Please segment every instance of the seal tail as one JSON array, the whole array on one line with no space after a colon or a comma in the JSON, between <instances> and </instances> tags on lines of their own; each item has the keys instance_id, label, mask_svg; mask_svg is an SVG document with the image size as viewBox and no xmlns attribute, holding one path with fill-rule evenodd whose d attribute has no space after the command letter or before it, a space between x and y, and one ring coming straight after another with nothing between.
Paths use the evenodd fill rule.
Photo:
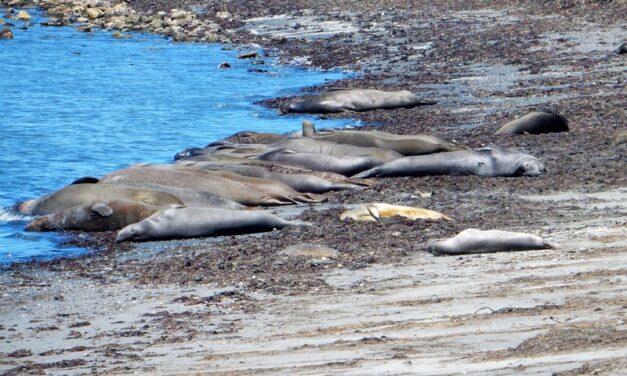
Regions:
<instances>
[{"instance_id":1,"label":"seal tail","mask_svg":"<svg viewBox=\"0 0 627 376\"><path fill-rule=\"evenodd\" d=\"M300 220L290 220L292 221L287 221L289 227L290 226L299 226L312 227L313 225L312 223Z\"/></svg>"},{"instance_id":2,"label":"seal tail","mask_svg":"<svg viewBox=\"0 0 627 376\"><path fill-rule=\"evenodd\" d=\"M351 176L351 179L356 179L354 178L361 179L373 177L377 177L380 172L380 167L375 167L368 170L363 171L357 174Z\"/></svg>"}]
</instances>

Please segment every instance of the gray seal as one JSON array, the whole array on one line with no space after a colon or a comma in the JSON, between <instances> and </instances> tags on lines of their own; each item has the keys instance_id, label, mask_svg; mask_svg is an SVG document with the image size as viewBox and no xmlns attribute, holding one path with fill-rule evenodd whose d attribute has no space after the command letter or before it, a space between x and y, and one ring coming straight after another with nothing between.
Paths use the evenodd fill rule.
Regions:
<instances>
[{"instance_id":1,"label":"gray seal","mask_svg":"<svg viewBox=\"0 0 627 376\"><path fill-rule=\"evenodd\" d=\"M64 210L60 212L43 216L37 217L26 226L26 231L66 231L70 230L87 231L109 231L118 230L131 224L136 223L146 218L160 210L159 207L125 199L115 199L104 201L93 201L89 203Z\"/></svg>"},{"instance_id":2,"label":"gray seal","mask_svg":"<svg viewBox=\"0 0 627 376\"><path fill-rule=\"evenodd\" d=\"M334 156L346 156L369 157L379 160L382 163L389 162L403 157L403 155L395 151L376 147L365 147L339 143L330 141L318 140L302 137L294 137L271 145L273 149L288 149L300 152L324 154Z\"/></svg>"},{"instance_id":3,"label":"gray seal","mask_svg":"<svg viewBox=\"0 0 627 376\"><path fill-rule=\"evenodd\" d=\"M483 231L475 229L467 229L452 238L436 243L429 248L429 251L437 255L457 255L514 251L538 250L555 248L555 246L532 234L494 230Z\"/></svg>"},{"instance_id":4,"label":"gray seal","mask_svg":"<svg viewBox=\"0 0 627 376\"><path fill-rule=\"evenodd\" d=\"M258 210L245 211L195 207L168 207L139 222L128 226L119 231L115 242L130 241L142 241L161 240L243 234L270 231L288 226L309 225L300 221L288 221L266 211Z\"/></svg>"},{"instance_id":5,"label":"gray seal","mask_svg":"<svg viewBox=\"0 0 627 376\"><path fill-rule=\"evenodd\" d=\"M315 128L314 124L309 121L303 121L302 126L303 136L309 138L347 144L364 147L376 147L395 151L406 156L428 154L440 152L462 150L467 148L453 145L433 136L423 135L398 135L390 133L377 131L368 131L342 130L327 132L318 132Z\"/></svg>"},{"instance_id":6,"label":"gray seal","mask_svg":"<svg viewBox=\"0 0 627 376\"><path fill-rule=\"evenodd\" d=\"M66 186L55 192L41 197L37 199L26 201L17 205L17 209L20 213L38 215L49 214L61 211L96 200L128 199L129 200L161 207L169 205L182 205L183 203L179 198L168 193L144 188L123 186L106 184L76 184Z\"/></svg>"},{"instance_id":7,"label":"gray seal","mask_svg":"<svg viewBox=\"0 0 627 376\"><path fill-rule=\"evenodd\" d=\"M568 132L569 130L567 119L561 115L553 112L532 112L522 117L514 120L502 126L495 134L499 135L508 134L536 134L560 132Z\"/></svg>"},{"instance_id":8,"label":"gray seal","mask_svg":"<svg viewBox=\"0 0 627 376\"><path fill-rule=\"evenodd\" d=\"M352 177L359 178L380 177L450 175L456 176L465 175L472 175L496 177L531 176L539 176L546 172L544 165L536 158L524 153L496 147L473 150L468 150L438 153L427 155L406 157L373 168Z\"/></svg>"},{"instance_id":9,"label":"gray seal","mask_svg":"<svg viewBox=\"0 0 627 376\"><path fill-rule=\"evenodd\" d=\"M384 91L373 89L336 89L320 95L315 95L294 101L290 102L285 110L286 112L299 113L335 113L347 111L365 111L379 109L412 108L421 105L434 104L435 102L421 100L414 94L407 90L393 91Z\"/></svg>"},{"instance_id":10,"label":"gray seal","mask_svg":"<svg viewBox=\"0 0 627 376\"><path fill-rule=\"evenodd\" d=\"M277 162L285 165L308 169L316 171L331 172L349 176L382 164L380 160L367 156L338 156L315 153L299 152L287 149L279 149L261 155L258 159L265 161Z\"/></svg>"}]
</instances>

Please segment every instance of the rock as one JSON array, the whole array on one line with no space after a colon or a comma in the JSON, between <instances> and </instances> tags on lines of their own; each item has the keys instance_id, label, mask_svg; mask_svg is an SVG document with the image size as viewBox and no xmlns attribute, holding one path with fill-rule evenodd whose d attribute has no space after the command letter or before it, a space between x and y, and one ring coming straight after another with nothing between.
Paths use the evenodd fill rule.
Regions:
<instances>
[{"instance_id":1,"label":"rock","mask_svg":"<svg viewBox=\"0 0 627 376\"><path fill-rule=\"evenodd\" d=\"M331 259L339 257L340 253L336 250L329 247L311 244L300 244L298 245L293 245L286 248L279 252L279 256L280 255L286 256L292 258L323 259Z\"/></svg>"},{"instance_id":2,"label":"rock","mask_svg":"<svg viewBox=\"0 0 627 376\"><path fill-rule=\"evenodd\" d=\"M31 17L29 13L23 10L21 12L20 10L16 16L16 19L23 21L27 21L31 19Z\"/></svg>"},{"instance_id":3,"label":"rock","mask_svg":"<svg viewBox=\"0 0 627 376\"><path fill-rule=\"evenodd\" d=\"M102 16L103 12L96 8L88 8L86 11L87 17L92 20L94 20Z\"/></svg>"},{"instance_id":4,"label":"rock","mask_svg":"<svg viewBox=\"0 0 627 376\"><path fill-rule=\"evenodd\" d=\"M4 29L0 30L0 39L13 39L13 34L11 30L7 28L2 28Z\"/></svg>"},{"instance_id":5,"label":"rock","mask_svg":"<svg viewBox=\"0 0 627 376\"><path fill-rule=\"evenodd\" d=\"M619 145L627 143L627 130L623 130L615 133L612 138L612 141L614 145Z\"/></svg>"},{"instance_id":6,"label":"rock","mask_svg":"<svg viewBox=\"0 0 627 376\"><path fill-rule=\"evenodd\" d=\"M252 52L247 52L243 53L238 56L239 59L252 59L257 57L258 55L259 54L255 51L250 51Z\"/></svg>"},{"instance_id":7,"label":"rock","mask_svg":"<svg viewBox=\"0 0 627 376\"><path fill-rule=\"evenodd\" d=\"M232 14L230 12L226 11L219 11L216 13L216 17L220 19L230 19L232 18Z\"/></svg>"},{"instance_id":8,"label":"rock","mask_svg":"<svg viewBox=\"0 0 627 376\"><path fill-rule=\"evenodd\" d=\"M627 43L622 43L617 50L618 55L619 54L623 54L627 53Z\"/></svg>"},{"instance_id":9,"label":"rock","mask_svg":"<svg viewBox=\"0 0 627 376\"><path fill-rule=\"evenodd\" d=\"M6 22L4 20L0 19L0 25L4 25Z\"/></svg>"},{"instance_id":10,"label":"rock","mask_svg":"<svg viewBox=\"0 0 627 376\"><path fill-rule=\"evenodd\" d=\"M126 18L123 16L114 16L109 19L105 26L109 29L116 29L120 30L126 28L127 24L126 23Z\"/></svg>"},{"instance_id":11,"label":"rock","mask_svg":"<svg viewBox=\"0 0 627 376\"><path fill-rule=\"evenodd\" d=\"M84 25L77 27L77 29L75 30L82 32L91 32L92 30L92 26L90 25Z\"/></svg>"},{"instance_id":12,"label":"rock","mask_svg":"<svg viewBox=\"0 0 627 376\"><path fill-rule=\"evenodd\" d=\"M174 20L178 20L187 18L189 14L188 12L182 10L178 11L179 10L175 11L173 10L171 14L171 18Z\"/></svg>"},{"instance_id":13,"label":"rock","mask_svg":"<svg viewBox=\"0 0 627 376\"><path fill-rule=\"evenodd\" d=\"M223 62L218 65L219 70L220 69L226 69L231 68L231 65L227 62Z\"/></svg>"},{"instance_id":14,"label":"rock","mask_svg":"<svg viewBox=\"0 0 627 376\"><path fill-rule=\"evenodd\" d=\"M118 39L126 39L131 38L130 36L122 33L118 31L116 31L112 33L113 38Z\"/></svg>"}]
</instances>

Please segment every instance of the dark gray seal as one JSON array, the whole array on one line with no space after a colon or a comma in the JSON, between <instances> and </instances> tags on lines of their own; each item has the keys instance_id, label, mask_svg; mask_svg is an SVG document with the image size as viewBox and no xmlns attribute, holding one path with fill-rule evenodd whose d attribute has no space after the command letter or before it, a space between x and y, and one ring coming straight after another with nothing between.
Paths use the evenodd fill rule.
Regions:
<instances>
[{"instance_id":1,"label":"dark gray seal","mask_svg":"<svg viewBox=\"0 0 627 376\"><path fill-rule=\"evenodd\" d=\"M287 221L267 211L257 210L244 211L194 207L169 207L158 212L138 223L127 226L118 232L116 242L129 241L142 241L161 240L243 234L270 231L288 226L309 225L300 221Z\"/></svg>"},{"instance_id":2,"label":"dark gray seal","mask_svg":"<svg viewBox=\"0 0 627 376\"><path fill-rule=\"evenodd\" d=\"M315 95L289 103L285 111L295 113L335 113L347 111L365 111L379 109L412 108L420 105L431 104L435 102L421 100L414 94L407 90L395 91L384 91L372 89L340 89L327 92L319 95Z\"/></svg>"},{"instance_id":3,"label":"dark gray seal","mask_svg":"<svg viewBox=\"0 0 627 376\"><path fill-rule=\"evenodd\" d=\"M310 121L304 121L302 124L303 137L353 145L364 147L376 147L395 151L406 156L428 154L440 152L462 150L467 149L446 142L436 137L425 135L398 135L390 133L377 131L341 130L326 132L318 132Z\"/></svg>"},{"instance_id":4,"label":"dark gray seal","mask_svg":"<svg viewBox=\"0 0 627 376\"><path fill-rule=\"evenodd\" d=\"M495 134L499 135L506 134L536 134L560 132L568 132L569 130L567 119L561 115L553 112L531 112L531 113L510 122L502 126Z\"/></svg>"},{"instance_id":5,"label":"dark gray seal","mask_svg":"<svg viewBox=\"0 0 627 376\"><path fill-rule=\"evenodd\" d=\"M457 255L514 251L538 250L554 248L554 246L537 236L531 234L496 230L483 231L475 229L468 229L461 232L454 237L437 243L430 247L429 251L437 255Z\"/></svg>"},{"instance_id":6,"label":"dark gray seal","mask_svg":"<svg viewBox=\"0 0 627 376\"><path fill-rule=\"evenodd\" d=\"M294 137L271 145L271 149L286 149L308 153L316 153L342 157L346 156L365 157L370 157L376 159L382 163L389 162L403 157L403 155L395 151L376 147L365 147L322 140L318 140L302 137Z\"/></svg>"},{"instance_id":7,"label":"dark gray seal","mask_svg":"<svg viewBox=\"0 0 627 376\"><path fill-rule=\"evenodd\" d=\"M36 218L26 226L26 231L66 231L70 230L85 231L111 231L118 230L131 224L136 223L146 218L160 210L159 207L138 202L122 199L114 199L103 201L93 201L89 203L64 210L60 212L39 217Z\"/></svg>"},{"instance_id":8,"label":"dark gray seal","mask_svg":"<svg viewBox=\"0 0 627 376\"><path fill-rule=\"evenodd\" d=\"M381 160L368 156L338 156L315 153L299 152L287 149L279 149L264 154L259 157L260 160L267 161L276 162L290 166L318 171L338 173L346 176L350 176L360 172L382 164Z\"/></svg>"},{"instance_id":9,"label":"dark gray seal","mask_svg":"<svg viewBox=\"0 0 627 376\"><path fill-rule=\"evenodd\" d=\"M381 177L414 176L443 175L473 175L497 177L530 176L538 176L543 174L546 170L542 162L534 157L525 153L494 147L475 150L469 150L439 153L427 155L406 157L373 168L352 177L358 178Z\"/></svg>"}]
</instances>

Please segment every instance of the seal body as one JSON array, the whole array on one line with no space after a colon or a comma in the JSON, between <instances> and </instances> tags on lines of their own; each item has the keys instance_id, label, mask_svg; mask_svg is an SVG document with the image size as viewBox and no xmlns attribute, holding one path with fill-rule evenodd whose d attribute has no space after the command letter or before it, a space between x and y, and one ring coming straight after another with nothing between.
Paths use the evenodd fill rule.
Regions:
<instances>
[{"instance_id":1,"label":"seal body","mask_svg":"<svg viewBox=\"0 0 627 376\"><path fill-rule=\"evenodd\" d=\"M512 121L502 126L495 134L499 135L506 134L535 134L559 132L567 132L569 131L567 119L557 113L549 112L532 112L518 119Z\"/></svg>"},{"instance_id":2,"label":"seal body","mask_svg":"<svg viewBox=\"0 0 627 376\"><path fill-rule=\"evenodd\" d=\"M274 149L288 149L300 152L324 154L334 156L349 156L368 157L376 159L382 163L392 161L403 157L403 155L395 151L374 147L365 147L322 140L316 140L303 137L298 138L292 138L276 143L272 145Z\"/></svg>"},{"instance_id":3,"label":"seal body","mask_svg":"<svg viewBox=\"0 0 627 376\"><path fill-rule=\"evenodd\" d=\"M370 169L353 176L357 178L380 177L411 176L446 175L474 175L495 177L500 176L504 177L521 176L539 176L546 171L543 163L534 157L524 153L495 147L475 150L468 150L438 153L429 155L405 157Z\"/></svg>"},{"instance_id":4,"label":"seal body","mask_svg":"<svg viewBox=\"0 0 627 376\"><path fill-rule=\"evenodd\" d=\"M400 205L395 205L383 203L372 203L370 204L361 205L353 209L345 211L339 215L341 220L351 219L357 221L368 221L372 222L385 218L394 217L398 216L413 220L420 219L424 219L439 220L443 219L448 220L453 220L446 215L439 212L417 207L404 206Z\"/></svg>"},{"instance_id":5,"label":"seal body","mask_svg":"<svg viewBox=\"0 0 627 376\"><path fill-rule=\"evenodd\" d=\"M288 135L272 133L264 133L249 131L242 131L225 138L224 141L243 144L271 144L279 141L289 137Z\"/></svg>"},{"instance_id":6,"label":"seal body","mask_svg":"<svg viewBox=\"0 0 627 376\"><path fill-rule=\"evenodd\" d=\"M288 221L266 211L245 211L195 207L170 207L160 211L140 222L127 226L119 231L115 242L130 241L141 241L160 240L243 234L268 231L294 225L307 225L298 221Z\"/></svg>"},{"instance_id":7,"label":"seal body","mask_svg":"<svg viewBox=\"0 0 627 376\"><path fill-rule=\"evenodd\" d=\"M439 152L462 150L467 148L457 146L446 142L438 138L426 135L411 135L407 136L377 131L367 131L345 130L326 132L318 132L310 121L303 121L303 136L309 138L347 144L364 147L373 147L386 149L395 151L406 156L428 154Z\"/></svg>"},{"instance_id":8,"label":"seal body","mask_svg":"<svg viewBox=\"0 0 627 376\"><path fill-rule=\"evenodd\" d=\"M210 192L200 191L199 192L184 188L180 188L166 185L147 183L127 183L126 186L134 186L169 193L177 197L187 206L201 206L226 209L237 210L245 208L245 206L234 201Z\"/></svg>"},{"instance_id":9,"label":"seal body","mask_svg":"<svg viewBox=\"0 0 627 376\"><path fill-rule=\"evenodd\" d=\"M264 154L259 157L259 160L275 162L292 166L318 171L338 173L344 175L349 176L382 164L381 160L376 159L368 156L337 156L317 153L299 152L287 149L279 149Z\"/></svg>"},{"instance_id":10,"label":"seal body","mask_svg":"<svg viewBox=\"0 0 627 376\"><path fill-rule=\"evenodd\" d=\"M434 244L430 249L432 253L437 254L456 255L513 251L537 250L553 248L555 247L541 238L532 234L495 230L482 231L475 229L468 229L461 232L454 237Z\"/></svg>"},{"instance_id":11,"label":"seal body","mask_svg":"<svg viewBox=\"0 0 627 376\"><path fill-rule=\"evenodd\" d=\"M161 207L169 205L183 205L182 201L177 197L168 193L144 188L123 186L106 184L75 184L64 187L55 192L34 200L30 200L17 205L18 211L25 214L43 215L58 212L93 201L99 200L125 199L142 203Z\"/></svg>"},{"instance_id":12,"label":"seal body","mask_svg":"<svg viewBox=\"0 0 627 376\"><path fill-rule=\"evenodd\" d=\"M126 226L140 221L148 217L158 211L159 207L134 201L122 199L115 199L103 201L93 201L89 203L64 210L60 212L39 217L36 218L27 225L26 231L55 231L68 230L91 231L111 231L120 229Z\"/></svg>"},{"instance_id":13,"label":"seal body","mask_svg":"<svg viewBox=\"0 0 627 376\"><path fill-rule=\"evenodd\" d=\"M395 91L384 91L372 89L343 89L341 90L334 90L320 95L316 95L292 102L286 107L286 112L299 113L336 113L346 111L365 111L379 109L410 108L420 105L435 103L421 100L414 94L407 90Z\"/></svg>"}]
</instances>

